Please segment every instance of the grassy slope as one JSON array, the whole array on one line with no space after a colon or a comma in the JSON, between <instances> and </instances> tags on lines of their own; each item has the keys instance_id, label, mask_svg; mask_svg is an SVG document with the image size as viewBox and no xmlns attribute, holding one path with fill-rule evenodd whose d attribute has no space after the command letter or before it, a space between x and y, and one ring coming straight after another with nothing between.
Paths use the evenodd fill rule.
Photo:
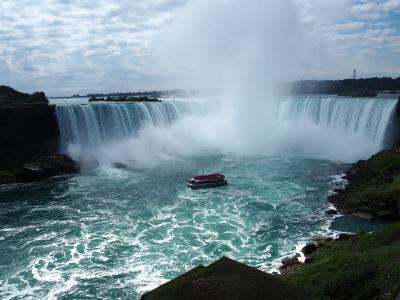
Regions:
<instances>
[{"instance_id":1,"label":"grassy slope","mask_svg":"<svg viewBox=\"0 0 400 300\"><path fill-rule=\"evenodd\" d=\"M358 164L352 169L353 173L349 175L351 183L344 193L345 201L350 205L355 208L365 212L369 212L378 216L382 212L396 211L396 204L394 201L395 197L400 194L400 153L389 150L383 150L372 157L368 160Z\"/></svg>"},{"instance_id":2,"label":"grassy slope","mask_svg":"<svg viewBox=\"0 0 400 300\"><path fill-rule=\"evenodd\" d=\"M305 287L313 288L316 299L394 299L400 291L400 223L396 223L373 233L366 233L358 235L354 238L346 240L337 241L320 249L311 263L305 265L294 273L284 276L287 280Z\"/></svg>"}]
</instances>

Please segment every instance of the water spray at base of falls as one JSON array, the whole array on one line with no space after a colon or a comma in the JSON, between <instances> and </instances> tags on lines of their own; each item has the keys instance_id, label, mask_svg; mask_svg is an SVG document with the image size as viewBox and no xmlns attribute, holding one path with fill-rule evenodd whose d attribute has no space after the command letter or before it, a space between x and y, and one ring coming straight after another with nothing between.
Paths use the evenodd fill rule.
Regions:
<instances>
[{"instance_id":1,"label":"water spray at base of falls","mask_svg":"<svg viewBox=\"0 0 400 300\"><path fill-rule=\"evenodd\" d=\"M70 155L84 166L109 165L115 162L121 162L132 167L147 167L156 166L160 161L174 159L182 155L194 155L204 152L232 153L240 155L255 156L271 155L285 151L302 155L309 158L317 158L348 162L367 157L382 148L386 132L391 120L396 103L395 99L349 99L337 97L295 97L282 99L278 97L274 105L265 106L265 111L260 111L263 107L257 105L258 114L248 114L253 110L244 108L240 110L212 101L165 101L157 103L98 103L82 105L57 105L57 114L61 135L61 143L62 151ZM250 119L255 116L260 119L255 122Z\"/></svg>"}]
</instances>

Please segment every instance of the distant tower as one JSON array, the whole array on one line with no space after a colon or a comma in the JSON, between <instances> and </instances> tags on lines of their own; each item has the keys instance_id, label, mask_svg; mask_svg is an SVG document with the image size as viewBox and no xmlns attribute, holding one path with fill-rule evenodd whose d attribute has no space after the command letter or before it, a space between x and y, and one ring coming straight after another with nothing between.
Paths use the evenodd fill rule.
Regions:
<instances>
[{"instance_id":1,"label":"distant tower","mask_svg":"<svg viewBox=\"0 0 400 300\"><path fill-rule=\"evenodd\" d=\"M353 69L353 80L356 80L357 74L357 70L355 69Z\"/></svg>"}]
</instances>

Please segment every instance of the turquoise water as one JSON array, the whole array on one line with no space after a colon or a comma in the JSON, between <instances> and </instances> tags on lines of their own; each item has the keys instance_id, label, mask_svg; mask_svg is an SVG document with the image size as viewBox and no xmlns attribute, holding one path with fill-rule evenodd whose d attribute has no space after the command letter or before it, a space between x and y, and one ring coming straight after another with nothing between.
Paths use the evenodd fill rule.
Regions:
<instances>
[{"instance_id":1,"label":"turquoise water","mask_svg":"<svg viewBox=\"0 0 400 300\"><path fill-rule=\"evenodd\" d=\"M48 298L53 299L83 299L92 297L112 299L136 299L144 292L199 264L208 264L224 254L266 271L275 271L281 257L295 252L297 246L302 244L313 235L330 233L330 223L332 219L323 214L328 207L325 196L340 183L338 176L346 165L320 160L312 160L294 156L248 157L209 154L202 156L191 156L165 162L156 168L139 170L120 170L107 168L66 178L57 178L35 184L1 187L0 236L0 295L2 299ZM185 187L185 179L200 172L202 168L225 172L230 184L222 188L199 190L191 190ZM341 230L346 230L346 223L339 226Z\"/></svg>"},{"instance_id":2,"label":"turquoise water","mask_svg":"<svg viewBox=\"0 0 400 300\"><path fill-rule=\"evenodd\" d=\"M344 186L340 175L349 166L341 163L367 157L382 148L397 99L363 99L350 100L337 97L301 97L280 102L275 114L256 114L262 108L240 111L232 127L230 110L208 110L211 106L201 101L171 100L149 104L88 104L57 100L57 114L61 135L61 148L81 164L83 172L74 176L52 179L34 184L0 186L0 299L137 299L146 291L150 290L199 264L207 264L225 255L268 272L277 271L282 257L292 255L314 235L334 234L339 231L372 230L383 225L379 222L363 221L350 217L328 217L323 212L330 207L326 199L333 189ZM203 171L224 173L230 183L225 187L192 191L185 186L185 180ZM130 169L120 170L109 167L114 161L128 165Z\"/></svg>"}]
</instances>

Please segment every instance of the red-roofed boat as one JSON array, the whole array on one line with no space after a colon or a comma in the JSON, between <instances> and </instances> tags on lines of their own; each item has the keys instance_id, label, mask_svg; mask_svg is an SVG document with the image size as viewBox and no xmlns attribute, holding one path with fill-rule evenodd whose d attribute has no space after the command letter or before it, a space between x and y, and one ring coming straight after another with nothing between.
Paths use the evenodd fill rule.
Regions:
<instances>
[{"instance_id":1,"label":"red-roofed boat","mask_svg":"<svg viewBox=\"0 0 400 300\"><path fill-rule=\"evenodd\" d=\"M224 175L218 173L214 173L214 174L201 175L192 177L192 178L187 181L187 186L193 189L207 188L212 187L222 186L227 184L227 180L226 180Z\"/></svg>"}]
</instances>

